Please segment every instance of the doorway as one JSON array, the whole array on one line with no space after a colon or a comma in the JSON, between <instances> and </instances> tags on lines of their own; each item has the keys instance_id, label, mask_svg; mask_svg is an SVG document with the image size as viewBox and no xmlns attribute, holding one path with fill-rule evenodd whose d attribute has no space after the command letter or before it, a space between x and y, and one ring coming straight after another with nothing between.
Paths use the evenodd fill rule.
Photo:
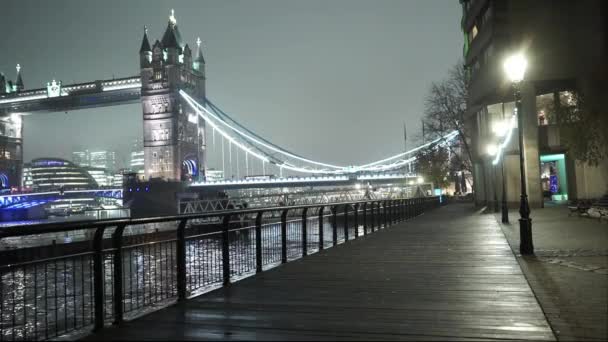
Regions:
<instances>
[{"instance_id":1,"label":"doorway","mask_svg":"<svg viewBox=\"0 0 608 342\"><path fill-rule=\"evenodd\" d=\"M564 154L548 154L540 156L540 172L541 186L543 194L543 198L545 202L558 203L568 200L568 189L565 156Z\"/></svg>"}]
</instances>

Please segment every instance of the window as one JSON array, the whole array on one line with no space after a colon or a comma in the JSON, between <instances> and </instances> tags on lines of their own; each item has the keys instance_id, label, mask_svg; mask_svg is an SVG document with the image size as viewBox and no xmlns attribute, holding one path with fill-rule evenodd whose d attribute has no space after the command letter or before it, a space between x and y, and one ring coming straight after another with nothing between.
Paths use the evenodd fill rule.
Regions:
<instances>
[{"instance_id":1,"label":"window","mask_svg":"<svg viewBox=\"0 0 608 342\"><path fill-rule=\"evenodd\" d=\"M152 132L152 140L155 141L164 141L169 140L169 129L164 129L160 128L162 129L154 129Z\"/></svg>"},{"instance_id":2,"label":"window","mask_svg":"<svg viewBox=\"0 0 608 342\"><path fill-rule=\"evenodd\" d=\"M554 96L553 92L548 94L544 94L536 96L536 108L538 123L539 126L549 125L547 124L553 123L554 119L554 111L555 107L554 102Z\"/></svg>"},{"instance_id":3,"label":"window","mask_svg":"<svg viewBox=\"0 0 608 342\"><path fill-rule=\"evenodd\" d=\"M162 72L160 71L155 71L154 78L156 80L161 80L162 78Z\"/></svg>"}]
</instances>

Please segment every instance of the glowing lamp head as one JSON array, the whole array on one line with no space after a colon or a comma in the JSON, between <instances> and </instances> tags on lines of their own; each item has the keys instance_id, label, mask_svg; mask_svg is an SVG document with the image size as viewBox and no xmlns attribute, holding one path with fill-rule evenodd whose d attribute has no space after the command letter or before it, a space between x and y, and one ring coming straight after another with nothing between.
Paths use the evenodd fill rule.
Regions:
<instances>
[{"instance_id":1,"label":"glowing lamp head","mask_svg":"<svg viewBox=\"0 0 608 342\"><path fill-rule=\"evenodd\" d=\"M527 61L521 52L508 57L503 64L504 70L509 80L514 83L520 82L523 80L527 65Z\"/></svg>"},{"instance_id":2,"label":"glowing lamp head","mask_svg":"<svg viewBox=\"0 0 608 342\"><path fill-rule=\"evenodd\" d=\"M355 188L356 190L360 190L361 188L361 184L357 183L356 185L355 183Z\"/></svg>"},{"instance_id":3,"label":"glowing lamp head","mask_svg":"<svg viewBox=\"0 0 608 342\"><path fill-rule=\"evenodd\" d=\"M495 156L498 150L498 147L494 144L489 144L486 149L487 154L491 156Z\"/></svg>"},{"instance_id":4,"label":"glowing lamp head","mask_svg":"<svg viewBox=\"0 0 608 342\"><path fill-rule=\"evenodd\" d=\"M418 177L417 181L418 183L419 184L425 183L424 182L424 178L422 177Z\"/></svg>"}]
</instances>

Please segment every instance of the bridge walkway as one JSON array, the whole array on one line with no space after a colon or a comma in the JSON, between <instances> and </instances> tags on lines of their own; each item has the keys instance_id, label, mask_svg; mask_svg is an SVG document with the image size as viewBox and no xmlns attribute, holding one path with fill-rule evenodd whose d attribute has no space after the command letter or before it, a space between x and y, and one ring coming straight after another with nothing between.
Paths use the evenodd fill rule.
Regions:
<instances>
[{"instance_id":1,"label":"bridge walkway","mask_svg":"<svg viewBox=\"0 0 608 342\"><path fill-rule=\"evenodd\" d=\"M554 336L500 228L492 215L476 215L468 205L454 204L430 212L407 222L287 264L187 301L156 312L117 327L108 328L87 338L93 340L237 340L491 340L509 339L526 340L555 340Z\"/></svg>"}]
</instances>

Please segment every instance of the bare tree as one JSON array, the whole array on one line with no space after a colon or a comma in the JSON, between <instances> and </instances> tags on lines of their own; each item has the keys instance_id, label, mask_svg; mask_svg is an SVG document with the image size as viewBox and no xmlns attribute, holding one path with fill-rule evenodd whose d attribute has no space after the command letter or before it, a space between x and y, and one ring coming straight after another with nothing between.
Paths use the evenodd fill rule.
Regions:
<instances>
[{"instance_id":1,"label":"bare tree","mask_svg":"<svg viewBox=\"0 0 608 342\"><path fill-rule=\"evenodd\" d=\"M432 83L425 101L425 115L423 121L423 139L435 139L454 131L458 132L458 143L449 146L452 152L451 157L455 158L461 169L472 172L472 156L469 144L470 133L465 126L465 116L467 108L468 92L468 78L463 63L458 63L450 69L447 78L439 82Z\"/></svg>"},{"instance_id":2,"label":"bare tree","mask_svg":"<svg viewBox=\"0 0 608 342\"><path fill-rule=\"evenodd\" d=\"M416 169L418 173L424 176L426 180L432 182L436 188L445 188L450 182L448 176L450 172L450 160L447 152L445 149L435 146L431 146L420 150L416 153Z\"/></svg>"}]
</instances>

